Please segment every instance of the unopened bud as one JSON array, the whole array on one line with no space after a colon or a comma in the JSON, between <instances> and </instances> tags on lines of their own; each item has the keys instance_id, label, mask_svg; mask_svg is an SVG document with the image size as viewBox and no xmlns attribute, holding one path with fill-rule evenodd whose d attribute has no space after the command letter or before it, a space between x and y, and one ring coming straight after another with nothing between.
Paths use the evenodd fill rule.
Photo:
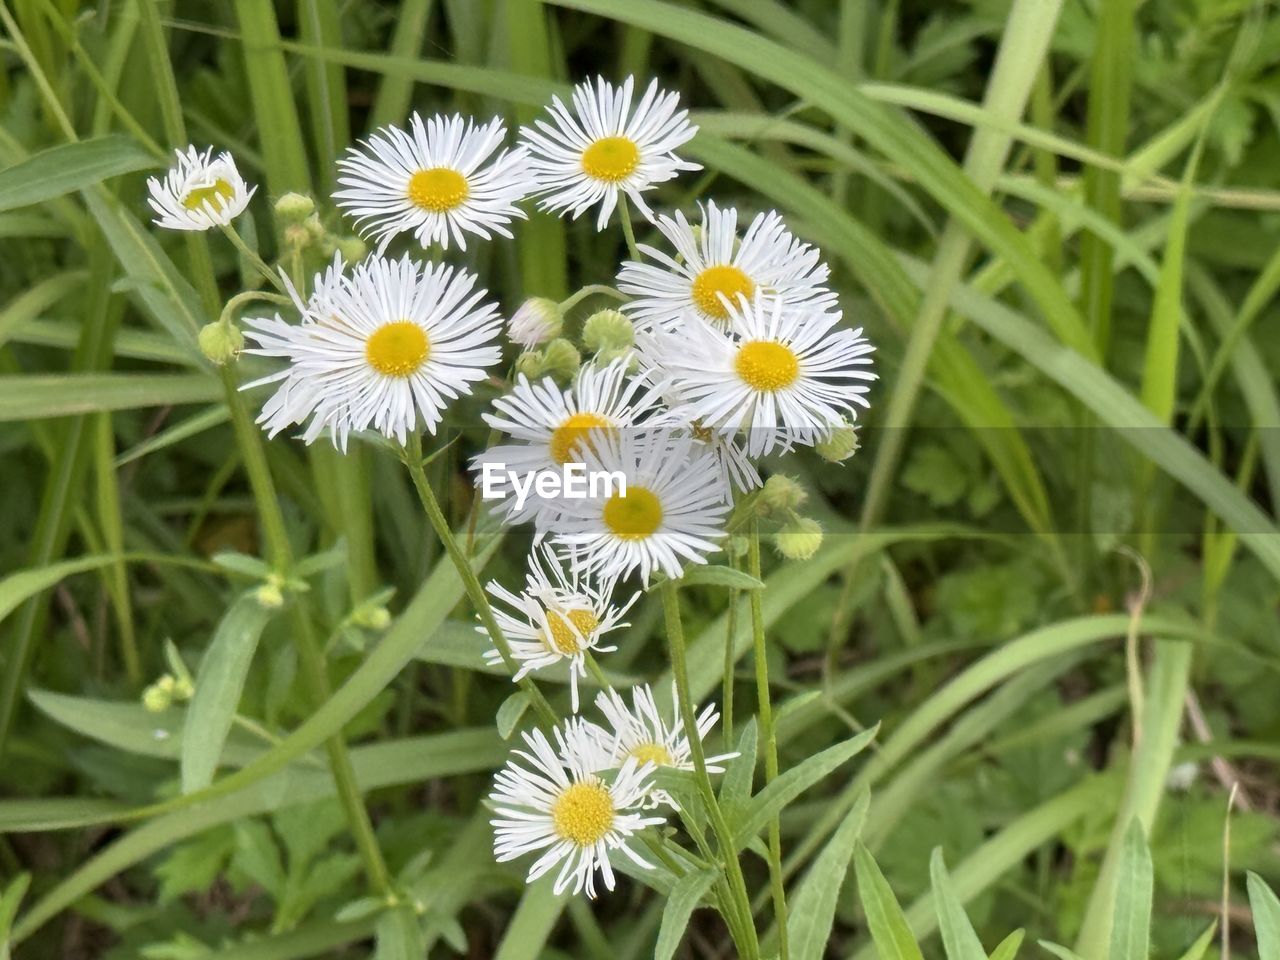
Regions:
<instances>
[{"instance_id":1,"label":"unopened bud","mask_svg":"<svg viewBox=\"0 0 1280 960\"><path fill-rule=\"evenodd\" d=\"M151 713L161 713L168 709L172 703L172 695L161 688L159 684L153 684L145 689L141 699L142 704L145 710Z\"/></svg>"},{"instance_id":2,"label":"unopened bud","mask_svg":"<svg viewBox=\"0 0 1280 960\"><path fill-rule=\"evenodd\" d=\"M543 352L543 360L545 373L563 381L571 379L577 372L581 364L581 357L576 347L566 339L558 338L548 343Z\"/></svg>"},{"instance_id":3,"label":"unopened bud","mask_svg":"<svg viewBox=\"0 0 1280 960\"><path fill-rule=\"evenodd\" d=\"M538 351L526 351L519 356L515 363L515 369L517 373L522 374L530 380L537 380L545 374L545 365L542 353Z\"/></svg>"},{"instance_id":4,"label":"unopened bud","mask_svg":"<svg viewBox=\"0 0 1280 960\"><path fill-rule=\"evenodd\" d=\"M315 207L314 201L309 196L291 191L279 197L275 203L274 208L277 217L283 222L299 224L313 214Z\"/></svg>"},{"instance_id":5,"label":"unopened bud","mask_svg":"<svg viewBox=\"0 0 1280 960\"><path fill-rule=\"evenodd\" d=\"M593 314L585 320L582 336L583 344L587 349L603 355L599 359L605 359L603 354L609 354L611 358L623 355L633 346L635 339L634 325L622 312L611 309L604 309Z\"/></svg>"},{"instance_id":6,"label":"unopened bud","mask_svg":"<svg viewBox=\"0 0 1280 960\"><path fill-rule=\"evenodd\" d=\"M220 366L234 360L243 348L244 340L242 333L236 325L228 320L219 320L203 326L198 334L198 345L203 355L212 362Z\"/></svg>"},{"instance_id":7,"label":"unopened bud","mask_svg":"<svg viewBox=\"0 0 1280 960\"><path fill-rule=\"evenodd\" d=\"M267 582L258 587L255 591L255 597L261 606L270 609L275 609L281 607L285 600L280 586L275 583Z\"/></svg>"},{"instance_id":8,"label":"unopened bud","mask_svg":"<svg viewBox=\"0 0 1280 960\"><path fill-rule=\"evenodd\" d=\"M815 450L822 457L831 463L840 463L852 457L859 448L859 441L856 429L852 424L844 423L831 431L826 438L815 444Z\"/></svg>"},{"instance_id":9,"label":"unopened bud","mask_svg":"<svg viewBox=\"0 0 1280 960\"><path fill-rule=\"evenodd\" d=\"M528 350L539 346L559 336L563 327L563 315L557 302L545 297L530 297L518 308L508 323L507 333L510 340Z\"/></svg>"},{"instance_id":10,"label":"unopened bud","mask_svg":"<svg viewBox=\"0 0 1280 960\"><path fill-rule=\"evenodd\" d=\"M780 555L789 560L806 560L812 557L823 544L823 532L818 522L810 518L800 518L795 522L782 530L775 536L775 548Z\"/></svg>"},{"instance_id":11,"label":"unopened bud","mask_svg":"<svg viewBox=\"0 0 1280 960\"><path fill-rule=\"evenodd\" d=\"M791 477L780 475L769 476L763 487L761 494L761 501L772 511L795 510L804 503L807 498L807 493L803 486Z\"/></svg>"},{"instance_id":12,"label":"unopened bud","mask_svg":"<svg viewBox=\"0 0 1280 960\"><path fill-rule=\"evenodd\" d=\"M352 621L359 626L374 630L382 630L389 626L392 618L390 613L384 606L361 607L352 614Z\"/></svg>"},{"instance_id":13,"label":"unopened bud","mask_svg":"<svg viewBox=\"0 0 1280 960\"><path fill-rule=\"evenodd\" d=\"M340 252L345 263L351 265L358 263L364 258L367 251L367 244L359 236L344 236L336 238L336 249Z\"/></svg>"},{"instance_id":14,"label":"unopened bud","mask_svg":"<svg viewBox=\"0 0 1280 960\"><path fill-rule=\"evenodd\" d=\"M750 541L746 536L740 535L731 535L727 540L724 548L727 555L732 558L739 558L744 557L748 554L750 547Z\"/></svg>"},{"instance_id":15,"label":"unopened bud","mask_svg":"<svg viewBox=\"0 0 1280 960\"><path fill-rule=\"evenodd\" d=\"M194 686L191 680L185 677L181 677L176 679L173 685L172 694L175 700L180 701L187 701L191 699L194 694Z\"/></svg>"}]
</instances>

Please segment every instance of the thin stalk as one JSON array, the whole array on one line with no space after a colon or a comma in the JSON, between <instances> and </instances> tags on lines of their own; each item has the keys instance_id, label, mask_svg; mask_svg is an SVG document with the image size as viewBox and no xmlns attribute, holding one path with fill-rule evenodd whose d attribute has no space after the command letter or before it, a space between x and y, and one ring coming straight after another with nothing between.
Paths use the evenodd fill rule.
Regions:
<instances>
[{"instance_id":1,"label":"thin stalk","mask_svg":"<svg viewBox=\"0 0 1280 960\"><path fill-rule=\"evenodd\" d=\"M611 297L625 303L629 298L613 287L602 284L589 284L559 303L560 312L566 312L571 309L584 299L597 294Z\"/></svg>"},{"instance_id":2,"label":"thin stalk","mask_svg":"<svg viewBox=\"0 0 1280 960\"><path fill-rule=\"evenodd\" d=\"M760 730L765 747L765 787L777 778L779 771L777 744L770 695L761 590L751 590L750 601ZM779 812L775 812L768 825L769 866L775 917L779 933L780 960L789 960L789 947L787 933L787 909L783 879ZM749 541L749 573L759 581L761 577L761 553L758 521L753 521Z\"/></svg>"},{"instance_id":3,"label":"thin stalk","mask_svg":"<svg viewBox=\"0 0 1280 960\"><path fill-rule=\"evenodd\" d=\"M270 268L257 252L253 251L234 228L229 225L222 225L221 230L244 258L252 266L269 282L282 292L288 292L286 287L277 273Z\"/></svg>"},{"instance_id":4,"label":"thin stalk","mask_svg":"<svg viewBox=\"0 0 1280 960\"><path fill-rule=\"evenodd\" d=\"M726 743L731 745L735 742L734 735L733 703L734 697L734 672L736 664L736 642L737 622L740 591L731 587L729 594L729 604L724 645L724 659L722 685L722 726Z\"/></svg>"},{"instance_id":5,"label":"thin stalk","mask_svg":"<svg viewBox=\"0 0 1280 960\"><path fill-rule=\"evenodd\" d=\"M638 262L641 260L636 241L627 200L625 195L620 195L618 205L619 214L629 254L633 260Z\"/></svg>"},{"instance_id":6,"label":"thin stalk","mask_svg":"<svg viewBox=\"0 0 1280 960\"><path fill-rule=\"evenodd\" d=\"M408 471L422 506L437 536L458 572L467 593L481 621L508 669L514 674L517 668L510 646L495 619L486 594L470 562L457 540L425 475L420 436L411 431L408 442L402 450L402 459ZM550 728L557 723L557 716L541 692L527 676L519 680L519 685L530 697L532 705L542 721Z\"/></svg>"},{"instance_id":7,"label":"thin stalk","mask_svg":"<svg viewBox=\"0 0 1280 960\"><path fill-rule=\"evenodd\" d=\"M677 581L667 580L661 587L668 640L676 689L677 706L690 747L695 771L695 780L702 795L718 844L732 894L732 912L737 915L745 929L740 934L745 936L737 945L748 958L759 958L760 947L752 916L750 901L732 833L719 805L707 771L703 745L698 734L688 676L686 650L679 605Z\"/></svg>"}]
</instances>

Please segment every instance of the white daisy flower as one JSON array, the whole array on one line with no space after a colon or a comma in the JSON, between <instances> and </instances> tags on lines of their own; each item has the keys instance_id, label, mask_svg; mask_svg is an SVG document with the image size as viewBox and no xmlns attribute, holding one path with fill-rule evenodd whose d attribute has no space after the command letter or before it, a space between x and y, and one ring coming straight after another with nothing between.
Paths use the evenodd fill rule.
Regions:
<instances>
[{"instance_id":1,"label":"white daisy flower","mask_svg":"<svg viewBox=\"0 0 1280 960\"><path fill-rule=\"evenodd\" d=\"M609 855L618 850L644 869L652 866L632 850L627 841L645 827L664 823L664 819L637 812L649 795L652 766L629 760L611 779L597 774L570 749L558 730L556 734L563 756L559 756L541 730L522 734L530 751L514 751L527 767L513 758L496 776L490 799L497 815L490 823L495 827L495 857L500 862L510 861L528 853L543 851L527 872L528 883L536 880L561 863L553 890L559 895L571 887L573 892L595 897L595 875L598 870L608 891L614 889L616 880Z\"/></svg>"},{"instance_id":2,"label":"white daisy flower","mask_svg":"<svg viewBox=\"0 0 1280 960\"><path fill-rule=\"evenodd\" d=\"M267 401L258 420L271 436L288 427L311 419L302 436L308 444L327 430L336 446L345 450L349 433L371 428L403 444L409 432L425 428L434 435L447 403L471 392L471 384L485 379L485 369L500 361L499 337L502 321L472 274L441 264L420 266L406 256L396 261L374 257L357 266L351 276L343 276L336 266L316 278L316 291L301 308L302 322L294 325L276 317L246 320L245 335L259 345L246 352L290 360L286 369L245 386L281 382L280 388Z\"/></svg>"},{"instance_id":3,"label":"white daisy flower","mask_svg":"<svg viewBox=\"0 0 1280 960\"><path fill-rule=\"evenodd\" d=\"M548 525L556 541L572 549L572 562L606 577L622 578L638 570L645 586L655 570L678 579L685 563L705 563L705 555L719 549L717 542L725 533L723 522L728 509L720 484L720 473L714 456L687 437L667 431L632 431L603 434L584 452L585 471L625 479L625 486L601 484L584 498L563 499L562 513Z\"/></svg>"},{"instance_id":4,"label":"white daisy flower","mask_svg":"<svg viewBox=\"0 0 1280 960\"><path fill-rule=\"evenodd\" d=\"M641 339L641 354L670 378L682 398L671 414L688 421L701 423L724 436L745 433L747 453L754 458L794 444L814 445L856 413L855 406L868 407L866 382L877 379L869 369L873 348L862 336L862 330L834 329L841 320L841 312L823 313L786 309L780 300L766 306L759 294L751 303L742 298L729 309L729 329L722 330L710 324L694 324Z\"/></svg>"},{"instance_id":5,"label":"white daisy flower","mask_svg":"<svg viewBox=\"0 0 1280 960\"><path fill-rule=\"evenodd\" d=\"M673 716L669 721L658 708L650 687L646 684L632 688L632 707L628 707L622 695L612 688L598 694L594 703L608 721L606 754L610 767L620 766L629 760L683 770L694 770L692 752L678 708L673 706ZM707 705L696 718L698 740L705 740L720 717L715 705ZM705 757L706 770L713 773L723 773L722 762L737 757L737 752ZM650 806L662 803L678 809L674 799L664 791L656 790L650 794ZM671 703L676 704L677 694L673 683ZM578 737L584 740L587 734L579 732Z\"/></svg>"},{"instance_id":6,"label":"white daisy flower","mask_svg":"<svg viewBox=\"0 0 1280 960\"><path fill-rule=\"evenodd\" d=\"M239 173L232 155L228 152L221 153L215 158L211 147L201 153L192 145L186 151L176 150L176 163L162 181L154 177L148 178L149 203L158 215L154 224L169 229L191 231L202 231L229 224L244 211L256 188L248 188Z\"/></svg>"},{"instance_id":7,"label":"white daisy flower","mask_svg":"<svg viewBox=\"0 0 1280 960\"><path fill-rule=\"evenodd\" d=\"M549 377L531 383L522 373L510 393L493 401L494 413L483 414L486 424L517 442L497 445L472 459L472 468L482 482L486 463L525 477L543 471L555 471L558 475L565 464L581 462L584 451L602 433L626 430L651 421L660 413L662 385L645 376L628 375L629 361L621 358L603 367L591 363L581 367L570 388L563 390ZM513 491L495 506L511 524L535 520L542 528L557 512L562 500L544 498L531 491L519 508Z\"/></svg>"},{"instance_id":8,"label":"white daisy flower","mask_svg":"<svg viewBox=\"0 0 1280 960\"><path fill-rule=\"evenodd\" d=\"M751 299L759 292L767 308L779 300L785 307L821 313L837 310L837 296L824 286L830 274L817 249L794 238L776 211L758 214L748 226L739 243L736 230L738 213L733 207L721 209L710 201L703 210L702 228L694 228L680 211L673 218L659 215L655 224L674 248L675 256L644 244L638 250L655 263L626 262L618 275L618 289L635 297L622 308L642 329L705 322L727 327L729 312L726 302L734 305L741 295Z\"/></svg>"},{"instance_id":9,"label":"white daisy flower","mask_svg":"<svg viewBox=\"0 0 1280 960\"><path fill-rule=\"evenodd\" d=\"M564 661L568 662L573 713L578 711L578 678L586 676L586 656L589 651L596 653L613 652L617 647L603 645L602 641L608 633L629 625L621 620L639 597L637 592L619 606L611 602L615 582L613 578L594 580L572 565L566 570L564 561L546 545L530 554L525 589L517 595L495 581L487 584L487 591L495 601L494 616L508 643L513 657L520 665L512 681L518 682L531 672ZM502 655L496 647L485 652L485 661L493 665L504 663Z\"/></svg>"},{"instance_id":10,"label":"white daisy flower","mask_svg":"<svg viewBox=\"0 0 1280 960\"><path fill-rule=\"evenodd\" d=\"M511 238L507 223L526 214L515 205L535 188L524 147L500 153L489 165L483 166L505 138L506 128L498 118L481 127L460 116L434 116L425 121L415 112L408 132L393 126L384 127L338 161L340 190L334 193L335 202L355 219L362 232L379 240L379 254L398 233L411 231L424 248L436 243L447 249L451 241L465 250L467 232L489 240L493 232Z\"/></svg>"},{"instance_id":11,"label":"white daisy flower","mask_svg":"<svg viewBox=\"0 0 1280 960\"><path fill-rule=\"evenodd\" d=\"M675 178L679 172L702 169L700 165L679 159L673 151L695 136L697 128L688 122L686 110L677 110L679 94L659 90L656 79L651 82L640 102L632 109L634 78L629 77L617 88L600 78L577 85L572 92L573 113L555 96L549 109L552 122L537 120L534 127L522 127L520 136L531 152L531 165L539 182L540 206L558 213L568 211L575 220L589 207L600 204L596 230L603 230L618 201L619 192L625 192L649 220L654 216L640 194L654 185Z\"/></svg>"}]
</instances>

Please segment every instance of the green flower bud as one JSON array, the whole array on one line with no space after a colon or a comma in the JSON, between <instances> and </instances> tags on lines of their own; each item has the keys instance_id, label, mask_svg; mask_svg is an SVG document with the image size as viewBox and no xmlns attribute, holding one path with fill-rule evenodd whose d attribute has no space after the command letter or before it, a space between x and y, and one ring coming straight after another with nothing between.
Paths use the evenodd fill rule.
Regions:
<instances>
[{"instance_id":1,"label":"green flower bud","mask_svg":"<svg viewBox=\"0 0 1280 960\"><path fill-rule=\"evenodd\" d=\"M853 456L859 448L859 441L856 429L853 425L846 422L832 430L826 438L815 445L815 449L820 456L832 463L841 463Z\"/></svg>"},{"instance_id":2,"label":"green flower bud","mask_svg":"<svg viewBox=\"0 0 1280 960\"><path fill-rule=\"evenodd\" d=\"M823 532L818 522L810 518L799 518L776 535L774 546L780 555L789 560L806 560L812 557L823 544Z\"/></svg>"},{"instance_id":3,"label":"green flower bud","mask_svg":"<svg viewBox=\"0 0 1280 960\"><path fill-rule=\"evenodd\" d=\"M302 250L309 246L313 239L313 235L304 224L292 224L285 227L282 233L284 246L292 250Z\"/></svg>"},{"instance_id":4,"label":"green flower bud","mask_svg":"<svg viewBox=\"0 0 1280 960\"><path fill-rule=\"evenodd\" d=\"M517 358L515 365L516 372L523 375L531 380L536 380L542 377L545 372L544 357L540 351L526 351Z\"/></svg>"},{"instance_id":5,"label":"green flower bud","mask_svg":"<svg viewBox=\"0 0 1280 960\"><path fill-rule=\"evenodd\" d=\"M770 511L779 511L794 510L801 506L807 498L807 492L802 485L792 478L784 475L775 475L768 478L763 487L761 494L761 502L767 506Z\"/></svg>"},{"instance_id":6,"label":"green flower bud","mask_svg":"<svg viewBox=\"0 0 1280 960\"><path fill-rule=\"evenodd\" d=\"M336 239L336 248L341 254L344 261L347 265L352 265L362 261L367 252L367 246L363 239L357 236L343 236Z\"/></svg>"},{"instance_id":7,"label":"green flower bud","mask_svg":"<svg viewBox=\"0 0 1280 960\"><path fill-rule=\"evenodd\" d=\"M190 700L194 694L194 686L190 678L178 678L174 681L172 693L175 700L184 702Z\"/></svg>"},{"instance_id":8,"label":"green flower bud","mask_svg":"<svg viewBox=\"0 0 1280 960\"><path fill-rule=\"evenodd\" d=\"M522 304L513 315L507 325L507 334L510 340L528 350L539 346L559 336L563 327L563 315L557 302L545 297L531 297Z\"/></svg>"},{"instance_id":9,"label":"green flower bud","mask_svg":"<svg viewBox=\"0 0 1280 960\"><path fill-rule=\"evenodd\" d=\"M204 356L217 365L221 366L235 359L244 346L244 338L238 327L230 321L219 320L205 325L198 333L198 345Z\"/></svg>"},{"instance_id":10,"label":"green flower bud","mask_svg":"<svg viewBox=\"0 0 1280 960\"><path fill-rule=\"evenodd\" d=\"M562 381L566 381L572 378L577 372L581 364L581 357L576 347L566 339L558 338L548 343L543 352L543 361L546 373Z\"/></svg>"},{"instance_id":11,"label":"green flower bud","mask_svg":"<svg viewBox=\"0 0 1280 960\"><path fill-rule=\"evenodd\" d=\"M748 554L750 547L750 541L746 536L740 535L733 535L727 538L724 549L727 555L732 558L739 558L744 557Z\"/></svg>"},{"instance_id":12,"label":"green flower bud","mask_svg":"<svg viewBox=\"0 0 1280 960\"><path fill-rule=\"evenodd\" d=\"M582 335L583 344L587 349L601 354L608 353L614 357L623 355L633 346L635 339L634 325L622 312L612 309L605 309L592 314L585 322Z\"/></svg>"},{"instance_id":13,"label":"green flower bud","mask_svg":"<svg viewBox=\"0 0 1280 960\"><path fill-rule=\"evenodd\" d=\"M142 704L145 710L151 713L162 713L172 705L172 695L161 688L159 684L153 684L145 689L141 699Z\"/></svg>"},{"instance_id":14,"label":"green flower bud","mask_svg":"<svg viewBox=\"0 0 1280 960\"><path fill-rule=\"evenodd\" d=\"M315 209L314 202L310 196L290 191L277 199L274 206L275 214L282 223L300 223L312 215Z\"/></svg>"},{"instance_id":15,"label":"green flower bud","mask_svg":"<svg viewBox=\"0 0 1280 960\"><path fill-rule=\"evenodd\" d=\"M354 611L351 618L353 623L359 626L374 630L384 630L390 623L392 618L390 613L384 606L361 607Z\"/></svg>"},{"instance_id":16,"label":"green flower bud","mask_svg":"<svg viewBox=\"0 0 1280 960\"><path fill-rule=\"evenodd\" d=\"M284 596L279 584L272 582L267 582L255 589L255 597L262 606L269 609L276 609L284 605Z\"/></svg>"}]
</instances>

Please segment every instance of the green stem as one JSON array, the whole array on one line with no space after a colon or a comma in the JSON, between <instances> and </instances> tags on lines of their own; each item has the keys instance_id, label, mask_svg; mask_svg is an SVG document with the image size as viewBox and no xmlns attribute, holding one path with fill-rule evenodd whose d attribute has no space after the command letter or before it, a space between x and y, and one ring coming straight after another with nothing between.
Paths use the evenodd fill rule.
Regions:
<instances>
[{"instance_id":1,"label":"green stem","mask_svg":"<svg viewBox=\"0 0 1280 960\"><path fill-rule=\"evenodd\" d=\"M723 735L730 748L735 743L733 710L734 702L734 675L737 657L736 652L736 640L738 609L740 597L740 591L734 588L729 590L729 601L724 648L724 657L722 687L722 702L721 706Z\"/></svg>"},{"instance_id":2,"label":"green stem","mask_svg":"<svg viewBox=\"0 0 1280 960\"><path fill-rule=\"evenodd\" d=\"M698 732L688 676L686 649L680 613L677 581L667 580L661 587L668 640L676 689L677 706L690 748L695 770L695 780L701 793L720 848L720 854L729 881L733 911L742 928L739 933L739 950L751 960L760 956L759 942L752 918L750 902L733 835L719 805L707 771L703 746Z\"/></svg>"},{"instance_id":3,"label":"green stem","mask_svg":"<svg viewBox=\"0 0 1280 960\"><path fill-rule=\"evenodd\" d=\"M494 617L488 598L470 562L457 540L425 475L420 436L411 431L408 442L402 450L402 460L407 468L424 510L432 526L458 572L467 593L481 621L508 669L514 674L518 670L510 646ZM529 695L532 705L542 721L549 727L555 726L558 718L548 702L529 677L519 680L519 686Z\"/></svg>"},{"instance_id":4,"label":"green stem","mask_svg":"<svg viewBox=\"0 0 1280 960\"><path fill-rule=\"evenodd\" d=\"M591 284L584 287L563 301L559 303L559 309L563 314L588 297L594 295L602 295L611 297L625 303L629 298L613 287L601 284Z\"/></svg>"},{"instance_id":5,"label":"green stem","mask_svg":"<svg viewBox=\"0 0 1280 960\"><path fill-rule=\"evenodd\" d=\"M779 770L776 736L770 696L761 590L751 590L750 599L760 730L765 746L765 788L777 778ZM789 947L787 933L787 908L783 880L779 813L775 812L768 825L769 865L775 916L779 934L780 960L789 960ZM761 554L758 522L753 521L749 541L749 573L759 581L761 577Z\"/></svg>"},{"instance_id":6,"label":"green stem","mask_svg":"<svg viewBox=\"0 0 1280 960\"><path fill-rule=\"evenodd\" d=\"M625 195L620 194L618 204L621 222L628 250L632 260L639 262L641 259L636 241L627 200Z\"/></svg>"},{"instance_id":7,"label":"green stem","mask_svg":"<svg viewBox=\"0 0 1280 960\"><path fill-rule=\"evenodd\" d=\"M269 562L280 571L287 571L292 564L292 551L273 480L269 471L260 432L252 421L231 368L223 366L220 372L236 438L262 525ZM336 788L372 889L383 895L391 893L391 877L381 854L369 815L364 805L342 735L338 732L326 741L326 749ZM309 617L301 604L293 603L290 610L294 639L309 697L316 708L328 699L330 691L325 663L316 642Z\"/></svg>"},{"instance_id":8,"label":"green stem","mask_svg":"<svg viewBox=\"0 0 1280 960\"><path fill-rule=\"evenodd\" d=\"M287 289L277 272L272 270L256 251L252 250L234 228L230 224L221 226L222 231L241 255L269 282L277 289L286 294Z\"/></svg>"}]
</instances>

